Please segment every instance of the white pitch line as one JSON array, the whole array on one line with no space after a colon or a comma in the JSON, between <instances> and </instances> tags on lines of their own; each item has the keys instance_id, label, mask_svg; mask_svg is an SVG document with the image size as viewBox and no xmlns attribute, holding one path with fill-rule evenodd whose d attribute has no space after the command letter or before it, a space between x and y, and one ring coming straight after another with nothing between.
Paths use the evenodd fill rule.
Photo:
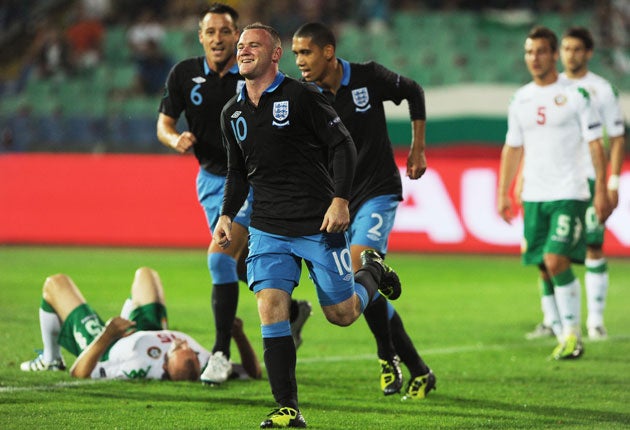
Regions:
<instances>
[{"instance_id":1,"label":"white pitch line","mask_svg":"<svg viewBox=\"0 0 630 430\"><path fill-rule=\"evenodd\" d=\"M428 349L424 349L420 351L421 355L437 355L454 354L470 352L489 351L512 349L520 347L523 348L523 343L510 345L505 344L499 345L485 345L481 344L456 347L452 347ZM347 361L355 361L372 360L375 358L375 354L358 354L360 355L344 356L330 356L324 357L298 358L298 363L336 362Z\"/></svg>"},{"instance_id":2,"label":"white pitch line","mask_svg":"<svg viewBox=\"0 0 630 430\"><path fill-rule=\"evenodd\" d=\"M104 380L83 379L79 379L81 380L65 381L59 382L52 385L35 386L13 387L9 386L5 387L0 387L0 393L14 392L27 391L49 391L71 387L89 385L98 383Z\"/></svg>"},{"instance_id":3,"label":"white pitch line","mask_svg":"<svg viewBox=\"0 0 630 430\"><path fill-rule=\"evenodd\" d=\"M528 341L524 340L523 342L508 344L485 344L479 343L475 345L458 346L439 348L427 349L423 349L418 352L422 355L447 355L463 353L489 351L499 351L513 349L527 349L542 344L536 341ZM375 360L375 354L360 354L348 356L330 356L324 357L298 358L298 363L338 362L345 361L352 361ZM609 336L607 341L625 341L630 340L630 335L617 335L613 336ZM586 338L585 344L587 344L600 341L588 341Z\"/></svg>"}]
</instances>

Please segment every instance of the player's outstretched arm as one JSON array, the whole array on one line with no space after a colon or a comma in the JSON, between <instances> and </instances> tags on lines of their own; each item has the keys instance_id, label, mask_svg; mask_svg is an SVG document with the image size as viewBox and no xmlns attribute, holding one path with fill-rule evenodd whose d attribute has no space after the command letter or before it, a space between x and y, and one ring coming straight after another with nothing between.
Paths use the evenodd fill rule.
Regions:
<instances>
[{"instance_id":1,"label":"player's outstretched arm","mask_svg":"<svg viewBox=\"0 0 630 430\"><path fill-rule=\"evenodd\" d=\"M71 376L79 378L89 378L96 365L109 346L121 338L129 335L135 331L135 322L127 320L121 317L117 316L108 321L104 330L94 340L77 358L70 370Z\"/></svg>"}]
</instances>

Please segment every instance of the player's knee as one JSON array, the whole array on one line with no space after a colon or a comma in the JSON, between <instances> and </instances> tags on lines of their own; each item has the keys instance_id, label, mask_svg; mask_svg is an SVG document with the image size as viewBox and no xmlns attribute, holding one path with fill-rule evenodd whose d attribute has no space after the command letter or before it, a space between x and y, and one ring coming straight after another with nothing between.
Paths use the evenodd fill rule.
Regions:
<instances>
[{"instance_id":1,"label":"player's knee","mask_svg":"<svg viewBox=\"0 0 630 430\"><path fill-rule=\"evenodd\" d=\"M67 275L59 273L60 274L49 275L45 280L43 286L43 296L49 295L53 295L63 287L63 285L67 284L69 279Z\"/></svg>"},{"instance_id":2,"label":"player's knee","mask_svg":"<svg viewBox=\"0 0 630 430\"><path fill-rule=\"evenodd\" d=\"M212 253L208 255L208 267L214 284L222 284L238 282L237 268L237 264L235 259L228 255L220 253Z\"/></svg>"},{"instance_id":3,"label":"player's knee","mask_svg":"<svg viewBox=\"0 0 630 430\"><path fill-rule=\"evenodd\" d=\"M331 323L338 326L345 327L350 325L358 318L352 308L344 306L344 307L335 306L324 310L325 318Z\"/></svg>"},{"instance_id":4,"label":"player's knee","mask_svg":"<svg viewBox=\"0 0 630 430\"><path fill-rule=\"evenodd\" d=\"M570 259L558 255L552 254L546 254L544 257L544 264L547 270L547 272L550 276L554 276L566 270L570 267Z\"/></svg>"},{"instance_id":5,"label":"player's knee","mask_svg":"<svg viewBox=\"0 0 630 430\"><path fill-rule=\"evenodd\" d=\"M333 316L327 316L328 321L335 325L342 327L346 327L351 325L354 321L355 319L346 315L337 315Z\"/></svg>"},{"instance_id":6,"label":"player's knee","mask_svg":"<svg viewBox=\"0 0 630 430\"><path fill-rule=\"evenodd\" d=\"M604 253L603 250L602 245L598 244L592 244L587 246L586 258L591 259L600 259L604 257Z\"/></svg>"},{"instance_id":7,"label":"player's knee","mask_svg":"<svg viewBox=\"0 0 630 430\"><path fill-rule=\"evenodd\" d=\"M50 303L54 302L58 298L66 295L74 289L74 285L70 277L67 275L59 273L59 274L50 275L45 279L42 292L42 296L44 300Z\"/></svg>"},{"instance_id":8,"label":"player's knee","mask_svg":"<svg viewBox=\"0 0 630 430\"><path fill-rule=\"evenodd\" d=\"M145 266L139 268L135 271L134 278L134 285L139 284L151 284L153 279L157 276L157 272L150 268Z\"/></svg>"}]
</instances>

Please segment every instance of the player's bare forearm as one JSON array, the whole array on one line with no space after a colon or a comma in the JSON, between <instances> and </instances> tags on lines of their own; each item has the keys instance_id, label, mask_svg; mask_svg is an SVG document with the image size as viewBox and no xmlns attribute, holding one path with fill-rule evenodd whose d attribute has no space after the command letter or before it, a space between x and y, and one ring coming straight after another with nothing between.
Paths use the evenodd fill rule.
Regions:
<instances>
[{"instance_id":1,"label":"player's bare forearm","mask_svg":"<svg viewBox=\"0 0 630 430\"><path fill-rule=\"evenodd\" d=\"M512 200L509 195L510 187L518 171L523 152L523 147L513 147L505 144L502 150L497 195L497 211L503 220L510 223L515 215L512 208Z\"/></svg>"},{"instance_id":2,"label":"player's bare forearm","mask_svg":"<svg viewBox=\"0 0 630 430\"><path fill-rule=\"evenodd\" d=\"M130 321L118 316L108 320L105 328L81 354L77 358L70 370L71 376L79 378L89 378L96 365L109 346L122 337L124 337L134 332L135 322Z\"/></svg>"},{"instance_id":3,"label":"player's bare forearm","mask_svg":"<svg viewBox=\"0 0 630 430\"><path fill-rule=\"evenodd\" d=\"M425 137L426 121L422 120L414 120L412 123L412 141L407 160L407 170L406 175L411 179L418 179L423 176L427 168L427 164L425 152Z\"/></svg>"},{"instance_id":4,"label":"player's bare forearm","mask_svg":"<svg viewBox=\"0 0 630 430\"><path fill-rule=\"evenodd\" d=\"M176 129L176 119L161 113L158 118L157 129L157 136L159 141L166 146L180 153L184 153L190 150L196 142L196 137L191 132L187 131L180 134Z\"/></svg>"},{"instance_id":5,"label":"player's bare forearm","mask_svg":"<svg viewBox=\"0 0 630 430\"><path fill-rule=\"evenodd\" d=\"M231 333L239 351L239 355L241 356L241 364L251 379L260 379L262 376L262 369L257 356L252 346L243 329L243 323L241 319L237 317L235 317L232 328Z\"/></svg>"},{"instance_id":6,"label":"player's bare forearm","mask_svg":"<svg viewBox=\"0 0 630 430\"><path fill-rule=\"evenodd\" d=\"M413 180L418 179L422 177L426 171L427 167L427 163L425 154L424 150L420 151L415 151L411 150L408 157L407 162L407 171L406 176Z\"/></svg>"},{"instance_id":7,"label":"player's bare forearm","mask_svg":"<svg viewBox=\"0 0 630 430\"><path fill-rule=\"evenodd\" d=\"M610 175L620 175L624 159L625 153L625 134L620 136L610 138Z\"/></svg>"},{"instance_id":8,"label":"player's bare forearm","mask_svg":"<svg viewBox=\"0 0 630 430\"><path fill-rule=\"evenodd\" d=\"M624 159L625 151L625 135L610 138L610 175L607 182L608 196L611 209L618 207L619 197L618 193L619 183L619 177Z\"/></svg>"},{"instance_id":9,"label":"player's bare forearm","mask_svg":"<svg viewBox=\"0 0 630 430\"><path fill-rule=\"evenodd\" d=\"M595 193L593 203L597 217L602 224L611 215L612 209L608 197L606 185L606 159L601 139L597 139L589 142L591 157L596 176L595 181Z\"/></svg>"}]
</instances>

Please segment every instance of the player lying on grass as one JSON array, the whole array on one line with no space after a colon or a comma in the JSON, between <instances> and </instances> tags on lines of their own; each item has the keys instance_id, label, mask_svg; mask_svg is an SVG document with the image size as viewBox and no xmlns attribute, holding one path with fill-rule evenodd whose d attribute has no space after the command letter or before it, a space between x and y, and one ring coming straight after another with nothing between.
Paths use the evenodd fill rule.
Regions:
<instances>
[{"instance_id":1,"label":"player lying on grass","mask_svg":"<svg viewBox=\"0 0 630 430\"><path fill-rule=\"evenodd\" d=\"M77 357L69 372L72 376L82 378L182 380L197 381L211 354L188 334L167 329L167 315L162 284L157 271L146 267L137 269L131 289L131 297L125 301L120 316L112 317L106 324L89 305L71 278L63 274L50 275L43 284L43 296L39 312L43 346L43 352L34 359L21 364L21 371L63 370L67 369L61 354L61 345ZM232 366L232 378L261 378L262 372L259 361L244 331L242 321L236 317L231 332L240 354L243 364Z\"/></svg>"}]
</instances>

